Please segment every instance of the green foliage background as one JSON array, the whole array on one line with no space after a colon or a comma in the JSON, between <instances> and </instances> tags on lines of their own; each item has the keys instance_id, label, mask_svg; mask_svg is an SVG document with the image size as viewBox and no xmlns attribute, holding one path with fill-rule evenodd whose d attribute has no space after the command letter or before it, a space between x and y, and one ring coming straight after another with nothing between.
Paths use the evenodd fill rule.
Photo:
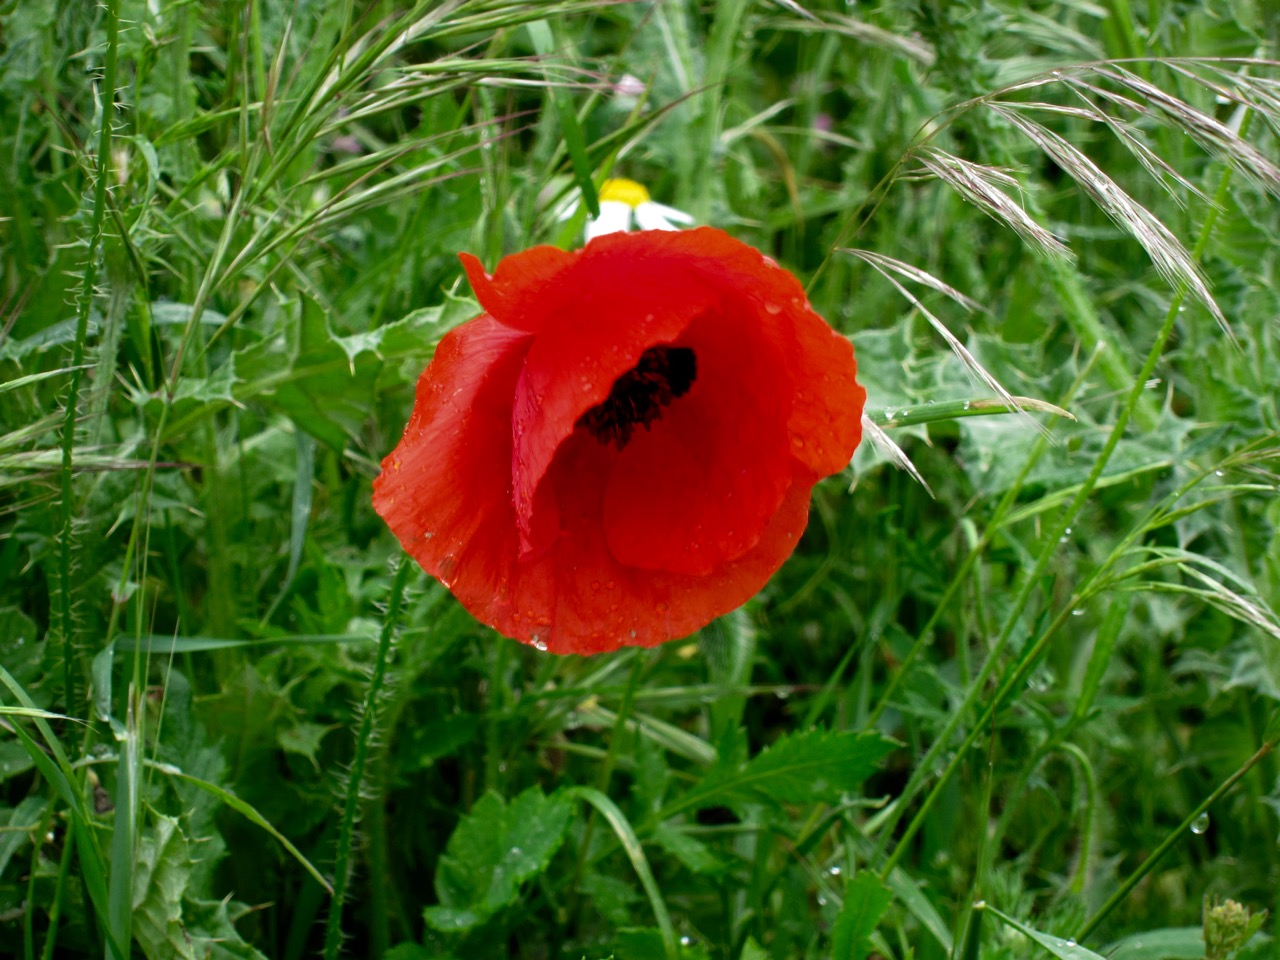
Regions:
<instances>
[{"instance_id":1,"label":"green foliage background","mask_svg":"<svg viewBox=\"0 0 1280 960\"><path fill-rule=\"evenodd\" d=\"M1280 18L1270 0L1107 2L668 0L186 2L5 0L0 9L0 956L258 957L846 958L1201 958L1201 901L1234 899L1213 915L1208 956L1265 955L1280 899L1276 700L1280 699L1280 477L1276 477L1280 229ZM802 277L818 310L853 339L883 443L864 442L848 474L820 485L802 547L757 600L686 641L588 659L548 657L495 636L408 563L369 505L370 481L405 424L416 379L442 332L476 313L455 255L465 249L489 263L534 243L577 244L586 210L562 216L610 174L640 180L661 200L759 247ZM973 417L998 388L1071 411Z\"/></svg>"}]
</instances>

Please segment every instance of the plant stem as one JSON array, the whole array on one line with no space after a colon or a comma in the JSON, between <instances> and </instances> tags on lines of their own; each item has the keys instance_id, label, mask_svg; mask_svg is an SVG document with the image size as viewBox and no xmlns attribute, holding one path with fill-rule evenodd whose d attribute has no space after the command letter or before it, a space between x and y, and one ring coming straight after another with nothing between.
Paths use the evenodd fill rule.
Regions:
<instances>
[{"instance_id":1,"label":"plant stem","mask_svg":"<svg viewBox=\"0 0 1280 960\"><path fill-rule=\"evenodd\" d=\"M401 554L391 585L388 606L384 618L372 675L366 693L338 838L332 898L326 924L324 951L325 960L336 960L341 944L342 911L348 886L354 827L360 803L360 791L376 720L378 697L384 683L391 644L402 603L404 591L413 564Z\"/></svg>"},{"instance_id":2,"label":"plant stem","mask_svg":"<svg viewBox=\"0 0 1280 960\"><path fill-rule=\"evenodd\" d=\"M1075 934L1075 940L1082 941L1094 931L1106 917L1132 890L1174 844L1184 837L1196 819L1206 812L1210 806L1222 797L1261 760L1275 748L1278 739L1270 739L1264 743L1244 764L1193 810L1165 838L1099 909Z\"/></svg>"},{"instance_id":3,"label":"plant stem","mask_svg":"<svg viewBox=\"0 0 1280 960\"><path fill-rule=\"evenodd\" d=\"M63 423L60 480L61 516L59 554L60 601L59 616L62 634L63 683L65 709L70 716L75 713L76 695L74 669L74 626L71 577L72 530L75 510L73 484L73 454L79 395L84 373L85 344L88 336L88 323L97 275L97 257L102 244L111 151L112 126L117 78L119 15L118 0L106 0L103 4L107 41L101 96L101 118L96 163L93 208L83 280L77 313L76 333L71 363L72 372Z\"/></svg>"}]
</instances>

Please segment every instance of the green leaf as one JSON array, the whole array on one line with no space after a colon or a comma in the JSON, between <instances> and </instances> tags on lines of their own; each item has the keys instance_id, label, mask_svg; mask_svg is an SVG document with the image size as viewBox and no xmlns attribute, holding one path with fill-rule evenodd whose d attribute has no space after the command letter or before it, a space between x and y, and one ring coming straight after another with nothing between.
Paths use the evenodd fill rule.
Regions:
<instances>
[{"instance_id":1,"label":"green leaf","mask_svg":"<svg viewBox=\"0 0 1280 960\"><path fill-rule=\"evenodd\" d=\"M1118 941L1107 950L1108 960L1201 960L1206 955L1202 927L1183 927L1152 930L1128 936Z\"/></svg>"},{"instance_id":2,"label":"green leaf","mask_svg":"<svg viewBox=\"0 0 1280 960\"><path fill-rule=\"evenodd\" d=\"M133 933L136 941L148 958L175 957L194 960L195 954L183 931L182 918L182 898L188 882L189 861L187 844L174 818L158 815L154 832L140 839L137 849L133 881Z\"/></svg>"},{"instance_id":3,"label":"green leaf","mask_svg":"<svg viewBox=\"0 0 1280 960\"><path fill-rule=\"evenodd\" d=\"M460 822L450 838L436 871L435 886L440 905L425 908L424 917L429 925L440 931L459 932L469 930L517 900L522 884L544 871L565 838L575 809L568 796L557 792L545 797L539 788L533 786L508 803L496 793L486 793Z\"/></svg>"},{"instance_id":4,"label":"green leaf","mask_svg":"<svg viewBox=\"0 0 1280 960\"><path fill-rule=\"evenodd\" d=\"M335 727L307 721L301 721L294 725L280 730L277 734L277 741L283 750L306 757L313 764L317 764L316 756L324 736Z\"/></svg>"},{"instance_id":5,"label":"green leaf","mask_svg":"<svg viewBox=\"0 0 1280 960\"><path fill-rule=\"evenodd\" d=\"M856 790L875 769L880 760L896 747L896 743L876 733L834 732L815 729L781 739L755 757L737 772L713 774L678 803L678 807L705 806L731 799L757 800L763 798L782 803L838 802L843 794Z\"/></svg>"},{"instance_id":6,"label":"green leaf","mask_svg":"<svg viewBox=\"0 0 1280 960\"><path fill-rule=\"evenodd\" d=\"M843 905L832 932L832 960L863 960L869 953L871 937L893 898L892 892L883 885L875 874L862 870L846 883Z\"/></svg>"},{"instance_id":7,"label":"green leaf","mask_svg":"<svg viewBox=\"0 0 1280 960\"><path fill-rule=\"evenodd\" d=\"M1099 954L1080 946L1073 940L1068 940L1037 931L1010 917L993 907L984 904L980 907L1041 946L1060 960L1104 960Z\"/></svg>"},{"instance_id":8,"label":"green leaf","mask_svg":"<svg viewBox=\"0 0 1280 960\"><path fill-rule=\"evenodd\" d=\"M0 875L2 875L10 860L16 852L31 841L32 831L43 818L49 801L46 796L27 796L10 812L8 821L0 831Z\"/></svg>"},{"instance_id":9,"label":"green leaf","mask_svg":"<svg viewBox=\"0 0 1280 960\"><path fill-rule=\"evenodd\" d=\"M136 942L150 960L175 957L184 960L204 960L214 958L246 958L250 960L265 960L264 956L241 938L231 919L229 902L188 899L192 866L188 843L175 818L157 815L155 829L139 841L133 884L133 933Z\"/></svg>"},{"instance_id":10,"label":"green leaf","mask_svg":"<svg viewBox=\"0 0 1280 960\"><path fill-rule=\"evenodd\" d=\"M722 873L725 869L725 863L714 854L706 844L666 823L660 823L654 829L652 838L665 852L675 857L678 861L692 872L701 875Z\"/></svg>"}]
</instances>

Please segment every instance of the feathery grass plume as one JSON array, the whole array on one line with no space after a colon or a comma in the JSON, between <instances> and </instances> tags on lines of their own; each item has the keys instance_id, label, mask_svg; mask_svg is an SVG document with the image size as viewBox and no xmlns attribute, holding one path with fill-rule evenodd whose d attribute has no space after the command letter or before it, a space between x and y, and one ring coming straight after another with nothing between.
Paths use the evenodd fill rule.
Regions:
<instances>
[{"instance_id":1,"label":"feathery grass plume","mask_svg":"<svg viewBox=\"0 0 1280 960\"><path fill-rule=\"evenodd\" d=\"M1228 336L1234 336L1227 321L1210 292L1202 270L1179 240L1155 215L1136 201L1079 149L1059 134L1039 123L1024 116L1020 110L998 101L991 101L988 106L1001 115L1058 164L1111 219L1128 232L1146 250L1158 272L1176 289L1184 287L1208 310Z\"/></svg>"},{"instance_id":2,"label":"feathery grass plume","mask_svg":"<svg viewBox=\"0 0 1280 960\"><path fill-rule=\"evenodd\" d=\"M864 434L895 466L908 474L934 497L933 492L927 482L906 453L901 448L877 423L864 413L861 420ZM855 478L854 486L849 489L854 489L857 482Z\"/></svg>"},{"instance_id":3,"label":"feathery grass plume","mask_svg":"<svg viewBox=\"0 0 1280 960\"><path fill-rule=\"evenodd\" d=\"M1003 400L1010 410L1017 410L1026 423L1044 434L1045 428L1022 409L1018 401L973 355L954 333L893 275L898 274L944 294L970 311L982 311L981 305L954 288L925 271L882 254L850 248L839 249L867 263L889 281L902 296L925 317L973 376Z\"/></svg>"},{"instance_id":4,"label":"feathery grass plume","mask_svg":"<svg viewBox=\"0 0 1280 960\"><path fill-rule=\"evenodd\" d=\"M1096 76L1110 80L1141 102L1143 113L1158 113L1174 128L1190 136L1211 155L1230 164L1251 181L1274 196L1280 197L1280 166L1227 125L1197 109L1185 101L1132 72L1124 64L1098 65L1093 71Z\"/></svg>"},{"instance_id":5,"label":"feathery grass plume","mask_svg":"<svg viewBox=\"0 0 1280 960\"><path fill-rule=\"evenodd\" d=\"M1009 226L1025 241L1047 256L1070 258L1072 254L1063 241L1029 215L1021 204L1008 194L1022 190L1019 180L1007 171L957 157L932 144L927 144L914 153L915 158L932 174L952 187L966 199L991 217Z\"/></svg>"}]
</instances>

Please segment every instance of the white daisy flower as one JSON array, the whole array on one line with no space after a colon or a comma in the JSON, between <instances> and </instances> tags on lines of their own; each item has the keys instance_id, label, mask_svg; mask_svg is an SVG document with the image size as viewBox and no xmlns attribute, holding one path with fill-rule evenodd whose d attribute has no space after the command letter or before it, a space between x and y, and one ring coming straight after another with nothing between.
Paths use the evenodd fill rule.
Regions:
<instances>
[{"instance_id":1,"label":"white daisy flower","mask_svg":"<svg viewBox=\"0 0 1280 960\"><path fill-rule=\"evenodd\" d=\"M677 230L679 224L691 224L694 218L686 213L652 201L645 186L628 179L617 178L604 181L598 193L600 217L587 220L585 235L586 242L608 233L632 230L633 224L641 230Z\"/></svg>"}]
</instances>

